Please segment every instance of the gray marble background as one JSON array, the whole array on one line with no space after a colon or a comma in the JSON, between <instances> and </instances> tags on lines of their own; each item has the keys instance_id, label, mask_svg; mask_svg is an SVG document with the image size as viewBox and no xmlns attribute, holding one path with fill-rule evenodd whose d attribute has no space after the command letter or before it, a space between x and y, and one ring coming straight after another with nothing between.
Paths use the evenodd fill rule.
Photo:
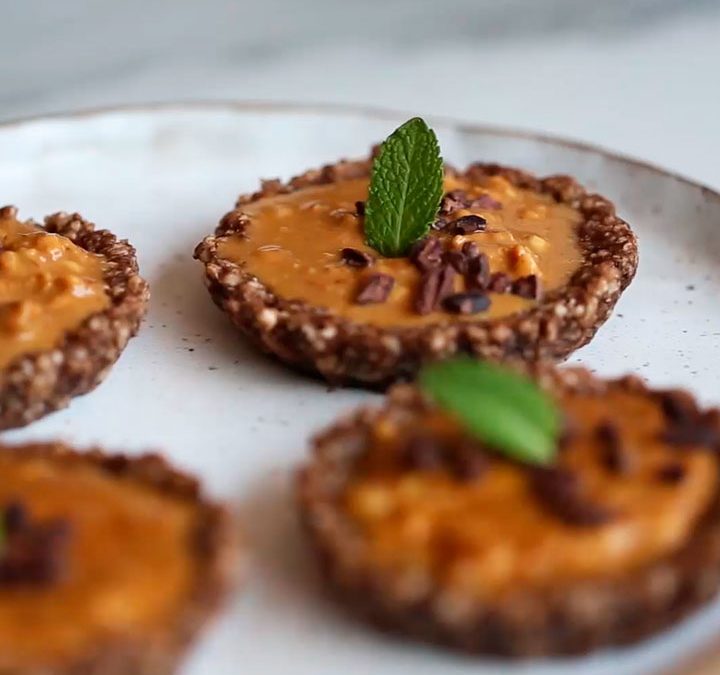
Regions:
<instances>
[{"instance_id":1,"label":"gray marble background","mask_svg":"<svg viewBox=\"0 0 720 675\"><path fill-rule=\"evenodd\" d=\"M548 131L599 143L662 164L720 188L720 0L264 0L253 2L229 0L0 0L3 38L0 44L0 119L94 106L182 99L257 99L356 103Z\"/></svg>"}]
</instances>

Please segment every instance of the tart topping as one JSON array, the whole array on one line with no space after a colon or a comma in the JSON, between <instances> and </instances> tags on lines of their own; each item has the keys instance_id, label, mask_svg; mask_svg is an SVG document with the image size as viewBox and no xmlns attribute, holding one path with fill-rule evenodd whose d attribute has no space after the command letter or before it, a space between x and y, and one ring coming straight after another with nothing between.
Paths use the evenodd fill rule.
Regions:
<instances>
[{"instance_id":1,"label":"tart topping","mask_svg":"<svg viewBox=\"0 0 720 675\"><path fill-rule=\"evenodd\" d=\"M456 314L475 314L486 310L490 305L490 298L485 294L478 291L468 291L470 292L457 293L446 297L443 301L443 308L447 311Z\"/></svg>"},{"instance_id":2,"label":"tart topping","mask_svg":"<svg viewBox=\"0 0 720 675\"><path fill-rule=\"evenodd\" d=\"M511 592L519 586L545 587L597 576L610 579L659 559L681 548L713 503L718 487L718 459L716 453L695 451L679 452L660 437L667 422L656 397L612 382L606 389L561 392L555 400L574 429L550 466L529 466L478 426L470 426L470 417L496 420L504 428L504 413L493 414L491 397L483 406L478 398L464 410L434 401L407 387L399 389L371 424L365 448L353 463L352 474L341 495L341 504L366 541L366 556L390 573L409 571L432 576L459 593L484 597ZM633 471L611 471L597 458L601 447L622 448ZM509 402L509 392L494 388L501 401ZM518 389L513 400L521 408L524 404Z\"/></svg>"},{"instance_id":3,"label":"tart topping","mask_svg":"<svg viewBox=\"0 0 720 675\"><path fill-rule=\"evenodd\" d=\"M498 366L468 358L457 358L427 366L420 372L419 381L421 387L437 405L461 421L467 432L501 453L520 460L540 464L553 460L560 431L560 413L552 399L527 378Z\"/></svg>"},{"instance_id":4,"label":"tart topping","mask_svg":"<svg viewBox=\"0 0 720 675\"><path fill-rule=\"evenodd\" d=\"M14 209L4 209L0 214L0 368L20 355L53 348L60 341L65 333L76 328L92 314L106 308L110 301L105 289L102 261L99 257L85 251L61 235L47 233L32 224L19 222Z\"/></svg>"},{"instance_id":5,"label":"tart topping","mask_svg":"<svg viewBox=\"0 0 720 675\"><path fill-rule=\"evenodd\" d=\"M582 218L579 210L558 202L550 194L515 186L505 177L471 169L463 176L448 170L444 176L435 135L417 118L402 126L384 143L373 164L371 179L359 177L357 172L330 183L271 193L242 204L242 233L228 235L219 243L219 256L241 264L281 297L306 301L354 321L382 325L411 325L477 318L477 313L457 313L442 302L446 296L473 291L488 291L489 304L482 310L484 318L495 319L528 309L540 299L541 290L552 291L567 282L583 260L575 231ZM367 267L371 259L375 271L395 278L395 291L383 302L357 303L358 268ZM451 265L455 274L428 274L444 264Z\"/></svg>"},{"instance_id":6,"label":"tart topping","mask_svg":"<svg viewBox=\"0 0 720 675\"><path fill-rule=\"evenodd\" d=\"M386 301L392 290L395 282L393 278L386 274L373 274L362 280L356 300L357 304L361 304L382 303Z\"/></svg>"},{"instance_id":7,"label":"tart topping","mask_svg":"<svg viewBox=\"0 0 720 675\"><path fill-rule=\"evenodd\" d=\"M371 266L373 264L374 260L373 256L364 251L350 247L346 247L341 250L341 258L345 264L349 266L362 268Z\"/></svg>"},{"instance_id":8,"label":"tart topping","mask_svg":"<svg viewBox=\"0 0 720 675\"><path fill-rule=\"evenodd\" d=\"M438 267L430 269L423 275L416 300L415 304L415 308L418 314L424 315L429 314L435 310L449 295L453 294L457 275L452 265L446 263Z\"/></svg>"},{"instance_id":9,"label":"tart topping","mask_svg":"<svg viewBox=\"0 0 720 675\"><path fill-rule=\"evenodd\" d=\"M50 585L59 582L66 573L68 539L70 532L69 521L59 518L44 522L33 522L24 504L16 501L8 504L3 511L3 538L0 547L0 587L16 585Z\"/></svg>"},{"instance_id":10,"label":"tart topping","mask_svg":"<svg viewBox=\"0 0 720 675\"><path fill-rule=\"evenodd\" d=\"M533 471L532 478L532 486L542 505L552 513L568 524L580 526L595 526L603 524L612 519L614 515L612 511L597 503L590 501L584 493L583 486L578 475L572 473L566 469L557 467L539 468Z\"/></svg>"},{"instance_id":11,"label":"tart topping","mask_svg":"<svg viewBox=\"0 0 720 675\"><path fill-rule=\"evenodd\" d=\"M441 263L443 255L443 248L442 244L438 238L430 236L420 240L414 244L410 251L409 258L421 272L426 272L431 269L438 267Z\"/></svg>"},{"instance_id":12,"label":"tart topping","mask_svg":"<svg viewBox=\"0 0 720 675\"><path fill-rule=\"evenodd\" d=\"M484 231L486 228L486 219L480 216L472 214L460 218L451 222L451 228L452 234L471 234Z\"/></svg>"},{"instance_id":13,"label":"tart topping","mask_svg":"<svg viewBox=\"0 0 720 675\"><path fill-rule=\"evenodd\" d=\"M443 164L436 135L421 118L413 118L397 129L381 146L378 154L374 160L365 212L364 229L367 241L375 250L388 257L404 256L414 242L426 235L438 211L443 191Z\"/></svg>"}]
</instances>

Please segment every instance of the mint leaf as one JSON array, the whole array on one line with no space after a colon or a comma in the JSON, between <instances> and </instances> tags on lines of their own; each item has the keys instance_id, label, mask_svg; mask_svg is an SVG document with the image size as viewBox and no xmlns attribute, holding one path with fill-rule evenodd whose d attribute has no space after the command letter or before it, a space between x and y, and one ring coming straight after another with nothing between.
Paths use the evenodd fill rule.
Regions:
<instances>
[{"instance_id":1,"label":"mint leaf","mask_svg":"<svg viewBox=\"0 0 720 675\"><path fill-rule=\"evenodd\" d=\"M517 460L535 464L547 464L554 458L560 427L560 413L553 400L529 379L513 372L488 363L474 360L468 357L428 365L420 372L419 385L439 406L455 416L469 433L499 452Z\"/></svg>"},{"instance_id":2,"label":"mint leaf","mask_svg":"<svg viewBox=\"0 0 720 675\"><path fill-rule=\"evenodd\" d=\"M426 235L438 211L443 192L443 164L436 135L420 117L409 120L392 133L382 145L373 164L368 199L366 204L364 226L367 243L387 258L403 256L414 242Z\"/></svg>"}]
</instances>

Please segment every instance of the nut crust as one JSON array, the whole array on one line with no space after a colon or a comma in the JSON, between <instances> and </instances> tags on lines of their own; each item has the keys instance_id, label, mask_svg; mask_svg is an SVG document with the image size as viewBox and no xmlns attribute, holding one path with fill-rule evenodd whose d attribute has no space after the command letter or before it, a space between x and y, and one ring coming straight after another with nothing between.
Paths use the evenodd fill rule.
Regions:
<instances>
[{"instance_id":1,"label":"nut crust","mask_svg":"<svg viewBox=\"0 0 720 675\"><path fill-rule=\"evenodd\" d=\"M12 675L168 675L175 671L187 648L209 619L219 608L224 598L235 584L238 574L237 538L232 518L226 508L207 500L196 478L176 470L156 453L132 457L121 454L108 454L98 449L80 452L59 443L20 446L0 446L0 453L15 453L21 459L39 458L70 467L93 467L109 475L131 480L155 490L169 499L189 502L197 512L197 528L187 552L197 560L197 576L184 607L160 630L116 638L109 638L80 661L67 663L52 670L31 668L11 670Z\"/></svg>"},{"instance_id":2,"label":"nut crust","mask_svg":"<svg viewBox=\"0 0 720 675\"><path fill-rule=\"evenodd\" d=\"M44 224L45 231L63 235L85 250L103 257L105 261L104 279L111 304L108 308L89 317L76 329L66 333L61 342L51 349L19 356L0 371L0 430L23 426L49 413L67 406L71 398L91 391L103 380L124 349L129 339L136 334L146 310L149 294L148 284L139 276L134 248L126 241L120 241L108 230L96 230L94 224L85 220L78 214L57 213L46 218ZM12 207L4 207L5 215L15 216L16 210Z\"/></svg>"},{"instance_id":3,"label":"nut crust","mask_svg":"<svg viewBox=\"0 0 720 675\"><path fill-rule=\"evenodd\" d=\"M571 177L555 176L539 179L528 173L494 164L475 164L457 175L473 182L487 176L503 176L513 185L552 195L558 201L578 209L584 217L576 230L584 261L566 285L547 294L534 308L499 319L455 322L414 327L382 327L358 323L336 316L329 310L277 296L263 281L218 254L218 244L225 235L243 234L250 220L243 212L243 206L259 199L323 184L370 175L371 159L356 161L344 161L302 174L286 184L266 180L259 192L239 197L236 208L224 216L214 234L204 239L195 249L195 257L205 265L205 282L215 303L228 315L236 327L264 351L301 370L319 375L333 384L357 384L380 389L395 381L412 378L422 363L464 353L491 360L561 360L589 341L608 316L620 295L633 278L638 262L637 242L627 223L617 216L613 204L601 196L590 194Z\"/></svg>"},{"instance_id":4,"label":"nut crust","mask_svg":"<svg viewBox=\"0 0 720 675\"><path fill-rule=\"evenodd\" d=\"M349 480L355 458L363 451L368 432L379 412L377 408L364 408L335 424L314 439L312 460L298 475L298 499L301 516L329 585L341 602L381 629L471 653L516 657L582 654L604 646L630 644L667 628L714 597L720 588L720 491L690 539L681 549L647 566L612 578L570 582L549 590L518 589L495 603L485 603L455 596L434 581L423 583L386 574L363 563L363 536L338 506L338 497ZM659 396L665 392L652 392L635 376L605 383L581 369L564 369L558 372L546 371L539 377L546 386L578 392L601 392L611 385L644 395ZM423 405L417 391L405 385L391 391L388 406ZM720 409L714 412L715 425L720 432Z\"/></svg>"}]
</instances>

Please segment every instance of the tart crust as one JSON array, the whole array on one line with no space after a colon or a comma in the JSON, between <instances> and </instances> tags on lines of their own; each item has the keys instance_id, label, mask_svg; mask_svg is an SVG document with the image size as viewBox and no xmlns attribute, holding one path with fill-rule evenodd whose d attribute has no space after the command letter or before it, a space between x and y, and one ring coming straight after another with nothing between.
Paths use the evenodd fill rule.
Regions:
<instances>
[{"instance_id":1,"label":"tart crust","mask_svg":"<svg viewBox=\"0 0 720 675\"><path fill-rule=\"evenodd\" d=\"M491 164L474 164L457 176L471 181L490 176L502 176L515 186L549 194L558 201L578 209L582 215L577 232L583 260L567 284L548 293L530 310L491 320L483 319L409 327L385 327L353 322L305 302L280 297L260 279L219 255L218 244L228 235L243 234L250 221L242 207L257 200L306 188L369 175L372 159L357 161L344 161L299 175L285 184L266 180L258 193L240 196L235 209L224 216L213 235L205 238L195 249L195 257L204 263L206 284L215 303L229 316L234 325L264 351L301 370L321 376L333 384L356 384L382 389L394 381L412 378L422 363L465 352L488 360L561 360L589 341L608 316L620 295L634 277L638 260L637 242L627 223L617 216L613 204L601 196L590 194L571 177L555 176L540 179L526 172Z\"/></svg>"},{"instance_id":2,"label":"tart crust","mask_svg":"<svg viewBox=\"0 0 720 675\"><path fill-rule=\"evenodd\" d=\"M89 317L77 328L67 332L59 343L51 349L21 355L0 371L0 430L23 426L49 413L67 406L72 397L87 393L100 384L122 352L130 338L136 334L146 311L149 294L148 284L139 276L135 250L127 241L119 240L108 230L96 230L94 224L85 220L78 214L57 213L45 218L43 230L65 236L82 249L102 257L105 263L104 281L111 303L108 308ZM3 207L6 214L14 216L17 211L12 207Z\"/></svg>"},{"instance_id":3,"label":"tart crust","mask_svg":"<svg viewBox=\"0 0 720 675\"><path fill-rule=\"evenodd\" d=\"M688 541L681 548L649 565L606 579L573 580L554 588L520 589L499 601L459 601L457 597L450 598L437 582L420 592L411 593L396 580L359 562L364 544L362 536L338 505L337 498L351 477L355 460L362 451L369 429L378 415L378 409L364 408L335 424L314 439L312 460L298 475L298 499L301 516L329 586L343 604L383 630L467 652L513 657L581 654L603 646L629 644L663 630L714 597L720 588L720 494L716 494ZM595 379L584 369L566 369L559 371L546 370L538 377L546 387L573 392L601 392L608 384L647 396L674 394L692 398L685 392L652 392L635 376L607 383ZM402 386L389 395L393 406L393 397L406 406L408 396L418 397L416 392ZM720 433L720 409L712 412L714 429Z\"/></svg>"},{"instance_id":4,"label":"tart crust","mask_svg":"<svg viewBox=\"0 0 720 675\"><path fill-rule=\"evenodd\" d=\"M51 675L162 675L174 672L187 648L206 622L219 608L223 599L234 585L238 574L238 559L233 521L227 509L207 500L196 479L171 467L160 455L152 454L131 457L121 454L108 454L98 449L80 452L58 443L22 446L0 446L0 453L13 453L24 459L40 458L64 467L93 467L111 477L122 477L147 487L170 499L186 501L197 514L197 533L190 542L188 554L196 557L199 571L184 605L174 616L171 623L154 632L109 639L79 660L42 672ZM37 667L12 669L13 675L38 675Z\"/></svg>"}]
</instances>

